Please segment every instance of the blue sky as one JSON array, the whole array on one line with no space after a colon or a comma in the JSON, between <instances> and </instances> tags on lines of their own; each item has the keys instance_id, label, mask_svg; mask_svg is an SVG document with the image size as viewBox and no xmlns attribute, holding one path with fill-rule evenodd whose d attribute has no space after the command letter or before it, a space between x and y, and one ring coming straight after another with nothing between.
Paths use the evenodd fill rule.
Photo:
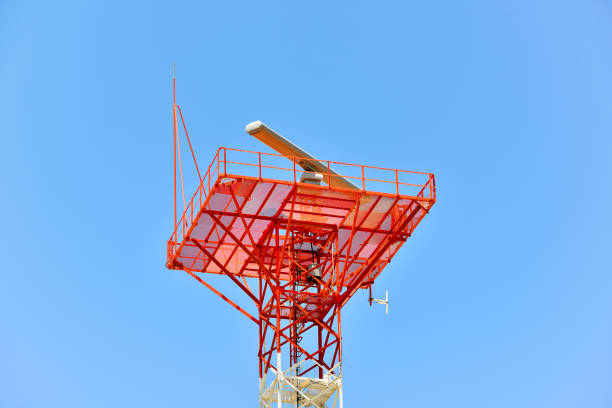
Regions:
<instances>
[{"instance_id":1,"label":"blue sky","mask_svg":"<svg viewBox=\"0 0 612 408\"><path fill-rule=\"evenodd\" d=\"M165 246L172 229L171 65L177 63L177 91L200 163L208 163L219 146L267 150L243 131L244 124L260 118L317 156L335 160L436 173L439 202L378 280L375 295L390 289L390 315L367 305L367 294L358 292L343 314L345 406L486 407L612 407L612 300L611 209L612 5L605 1L301 2L36 2L4 0L0 5L0 98L1 172L4 199L0 201L2 280L0 287L0 407L125 407L212 406L231 399L230 406L257 406L256 331L252 324L184 273L164 269ZM231 282L212 280L232 294Z\"/></svg>"}]
</instances>

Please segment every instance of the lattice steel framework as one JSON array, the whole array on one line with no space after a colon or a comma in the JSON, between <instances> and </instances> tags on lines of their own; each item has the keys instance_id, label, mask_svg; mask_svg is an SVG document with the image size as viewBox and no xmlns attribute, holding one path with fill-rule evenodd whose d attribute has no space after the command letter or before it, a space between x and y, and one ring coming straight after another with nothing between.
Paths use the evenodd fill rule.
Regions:
<instances>
[{"instance_id":1,"label":"lattice steel framework","mask_svg":"<svg viewBox=\"0 0 612 408\"><path fill-rule=\"evenodd\" d=\"M329 186L333 173L323 174L326 186L299 182L304 171L296 167L297 158L288 161L278 155L223 148L219 148L203 176L197 166L199 186L177 221L176 211L176 157L179 152L177 113L180 117L191 149L180 106L174 104L175 174L175 228L167 247L167 268L185 271L255 323L259 331L259 350L260 406L302 406L323 407L330 401L342 407L342 354L341 309L358 289L371 287L377 277L435 203L435 180L433 174L324 161L326 165L362 187L359 191ZM203 279L206 273L226 275L246 295L250 306L241 306Z\"/></svg>"}]
</instances>

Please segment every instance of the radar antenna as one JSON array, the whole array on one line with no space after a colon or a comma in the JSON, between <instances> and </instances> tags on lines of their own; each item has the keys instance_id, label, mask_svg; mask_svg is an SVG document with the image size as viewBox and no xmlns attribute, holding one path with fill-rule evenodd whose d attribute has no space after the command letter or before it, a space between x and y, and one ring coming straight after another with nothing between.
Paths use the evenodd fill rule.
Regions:
<instances>
[{"instance_id":1,"label":"radar antenna","mask_svg":"<svg viewBox=\"0 0 612 408\"><path fill-rule=\"evenodd\" d=\"M331 174L332 177L322 179L332 187L337 187L349 189L359 190L360 188L321 162L316 159L311 155L258 120L250 123L245 127L245 131L290 160L295 159L297 164L305 170L309 172L314 172L322 174Z\"/></svg>"}]
</instances>

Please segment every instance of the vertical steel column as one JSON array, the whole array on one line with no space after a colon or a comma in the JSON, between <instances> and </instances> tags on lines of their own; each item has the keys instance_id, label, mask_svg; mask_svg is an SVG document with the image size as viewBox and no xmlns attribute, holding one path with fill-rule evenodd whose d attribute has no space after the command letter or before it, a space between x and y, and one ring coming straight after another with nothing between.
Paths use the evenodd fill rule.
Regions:
<instances>
[{"instance_id":1,"label":"vertical steel column","mask_svg":"<svg viewBox=\"0 0 612 408\"><path fill-rule=\"evenodd\" d=\"M277 398L278 408L282 408L281 389L281 383L283 378L281 356L281 341L280 330L281 326L280 319L280 307L281 309L280 300L280 271L282 263L282 258L283 254L279 252L278 246L279 242L279 227L277 223L276 227L276 247L275 251L277 259L276 260L276 279L278 283L278 287L276 289L276 300L277 328L276 326L277 334L277 386L278 384L277 393Z\"/></svg>"}]
</instances>

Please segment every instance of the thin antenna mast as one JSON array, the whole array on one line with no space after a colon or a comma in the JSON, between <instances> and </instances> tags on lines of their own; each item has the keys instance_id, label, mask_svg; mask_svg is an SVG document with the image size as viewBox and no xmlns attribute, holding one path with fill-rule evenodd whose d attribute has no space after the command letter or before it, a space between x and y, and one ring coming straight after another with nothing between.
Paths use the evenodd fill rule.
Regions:
<instances>
[{"instance_id":1,"label":"thin antenna mast","mask_svg":"<svg viewBox=\"0 0 612 408\"><path fill-rule=\"evenodd\" d=\"M177 223L177 202L176 179L176 145L177 141L176 110L175 87L175 64L173 64L172 84L173 88L173 143L174 159L173 163L174 183L174 224L176 229ZM176 238L178 241L178 236Z\"/></svg>"}]
</instances>

